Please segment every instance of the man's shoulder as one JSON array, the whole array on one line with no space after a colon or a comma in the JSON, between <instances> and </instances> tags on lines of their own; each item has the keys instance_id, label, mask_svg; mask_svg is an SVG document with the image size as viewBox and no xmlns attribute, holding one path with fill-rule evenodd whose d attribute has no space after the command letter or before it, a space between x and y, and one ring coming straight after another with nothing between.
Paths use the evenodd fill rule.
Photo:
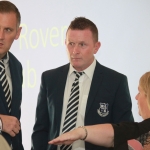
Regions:
<instances>
[{"instance_id":1,"label":"man's shoulder","mask_svg":"<svg viewBox=\"0 0 150 150\"><path fill-rule=\"evenodd\" d=\"M121 76L119 77L124 76L125 76L125 75L115 70L100 64L100 63L97 62L97 69L101 71L103 73L109 76Z\"/></svg>"},{"instance_id":2,"label":"man's shoulder","mask_svg":"<svg viewBox=\"0 0 150 150\"><path fill-rule=\"evenodd\" d=\"M48 86L50 82L52 86L53 85L57 83L58 81L62 82L62 81L66 80L69 68L69 64L65 64L67 65L60 66L60 67L45 71L42 73L41 78L43 81L43 82L48 83Z\"/></svg>"},{"instance_id":3,"label":"man's shoulder","mask_svg":"<svg viewBox=\"0 0 150 150\"><path fill-rule=\"evenodd\" d=\"M14 62L20 64L21 64L19 60L10 52L8 52L9 56L9 58L14 64Z\"/></svg>"},{"instance_id":4,"label":"man's shoulder","mask_svg":"<svg viewBox=\"0 0 150 150\"><path fill-rule=\"evenodd\" d=\"M44 71L45 72L41 73L47 76L52 75L56 75L56 76L61 74L62 72L66 72L64 73L68 72L69 68L69 63L62 66L59 66L59 67L48 70Z\"/></svg>"}]
</instances>

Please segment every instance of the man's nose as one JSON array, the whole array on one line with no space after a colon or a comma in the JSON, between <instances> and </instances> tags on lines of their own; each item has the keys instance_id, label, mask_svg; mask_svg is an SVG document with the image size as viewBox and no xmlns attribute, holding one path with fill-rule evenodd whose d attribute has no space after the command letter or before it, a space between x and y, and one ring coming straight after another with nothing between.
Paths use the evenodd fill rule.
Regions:
<instances>
[{"instance_id":1,"label":"man's nose","mask_svg":"<svg viewBox=\"0 0 150 150\"><path fill-rule=\"evenodd\" d=\"M138 93L135 97L136 100L138 100Z\"/></svg>"},{"instance_id":2,"label":"man's nose","mask_svg":"<svg viewBox=\"0 0 150 150\"><path fill-rule=\"evenodd\" d=\"M4 31L2 30L0 30L0 40L3 40L4 38Z\"/></svg>"},{"instance_id":3,"label":"man's nose","mask_svg":"<svg viewBox=\"0 0 150 150\"><path fill-rule=\"evenodd\" d=\"M78 45L75 45L73 49L73 54L78 54L80 52L79 49Z\"/></svg>"}]
</instances>

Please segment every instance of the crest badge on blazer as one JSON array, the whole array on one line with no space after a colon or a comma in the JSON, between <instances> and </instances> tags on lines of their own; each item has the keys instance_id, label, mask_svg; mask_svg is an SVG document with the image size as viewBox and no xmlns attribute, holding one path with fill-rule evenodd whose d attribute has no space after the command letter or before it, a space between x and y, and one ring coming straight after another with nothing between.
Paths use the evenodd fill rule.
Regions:
<instances>
[{"instance_id":1,"label":"crest badge on blazer","mask_svg":"<svg viewBox=\"0 0 150 150\"><path fill-rule=\"evenodd\" d=\"M102 117L106 117L109 113L108 107L108 103L99 103L100 105L99 109L97 109L97 113Z\"/></svg>"}]
</instances>

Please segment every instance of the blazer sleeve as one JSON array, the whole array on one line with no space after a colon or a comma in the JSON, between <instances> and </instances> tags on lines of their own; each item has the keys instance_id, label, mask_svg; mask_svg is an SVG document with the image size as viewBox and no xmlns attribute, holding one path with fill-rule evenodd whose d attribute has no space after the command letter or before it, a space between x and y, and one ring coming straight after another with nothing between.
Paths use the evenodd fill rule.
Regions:
<instances>
[{"instance_id":1,"label":"blazer sleeve","mask_svg":"<svg viewBox=\"0 0 150 150\"><path fill-rule=\"evenodd\" d=\"M118 150L122 147L120 146L124 146L126 145L127 147L127 140L138 138L139 136L150 131L150 119L147 119L139 123L135 122L124 122L117 124L112 124L114 131L114 149L116 150Z\"/></svg>"},{"instance_id":2,"label":"blazer sleeve","mask_svg":"<svg viewBox=\"0 0 150 150\"><path fill-rule=\"evenodd\" d=\"M127 77L123 75L121 75L119 83L119 85L116 90L115 95L113 107L113 123L118 123L124 121L129 121L133 122L134 121L132 111L132 105L129 89L128 84Z\"/></svg>"},{"instance_id":3,"label":"blazer sleeve","mask_svg":"<svg viewBox=\"0 0 150 150\"><path fill-rule=\"evenodd\" d=\"M48 145L48 131L49 127L48 114L47 102L46 91L46 86L44 80L44 74L42 74L41 84L40 87L40 91L38 97L37 105L36 110L35 124L33 128L32 141L32 148L30 149L35 150L46 150Z\"/></svg>"}]
</instances>

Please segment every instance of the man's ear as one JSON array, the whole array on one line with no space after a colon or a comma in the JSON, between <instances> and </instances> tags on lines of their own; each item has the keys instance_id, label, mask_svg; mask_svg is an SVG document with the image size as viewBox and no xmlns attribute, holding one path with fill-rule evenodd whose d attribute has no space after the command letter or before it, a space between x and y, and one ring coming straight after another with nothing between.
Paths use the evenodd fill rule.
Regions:
<instances>
[{"instance_id":1,"label":"man's ear","mask_svg":"<svg viewBox=\"0 0 150 150\"><path fill-rule=\"evenodd\" d=\"M67 45L67 42L65 38L65 45Z\"/></svg>"},{"instance_id":2,"label":"man's ear","mask_svg":"<svg viewBox=\"0 0 150 150\"><path fill-rule=\"evenodd\" d=\"M95 55L101 46L101 43L100 42L96 42L95 45L94 53Z\"/></svg>"},{"instance_id":3,"label":"man's ear","mask_svg":"<svg viewBox=\"0 0 150 150\"><path fill-rule=\"evenodd\" d=\"M16 34L15 40L17 40L19 38L22 28L23 27L19 27Z\"/></svg>"}]
</instances>

